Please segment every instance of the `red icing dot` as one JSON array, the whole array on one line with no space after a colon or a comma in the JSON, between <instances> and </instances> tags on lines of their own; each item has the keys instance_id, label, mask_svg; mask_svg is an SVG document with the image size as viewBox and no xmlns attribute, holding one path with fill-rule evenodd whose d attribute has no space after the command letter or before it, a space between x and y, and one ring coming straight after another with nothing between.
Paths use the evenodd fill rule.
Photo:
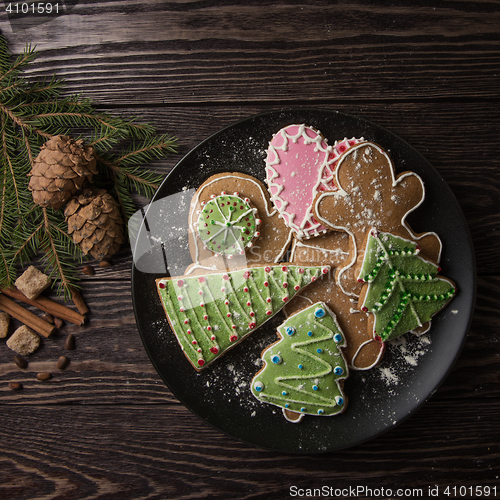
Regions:
<instances>
[{"instance_id":1,"label":"red icing dot","mask_svg":"<svg viewBox=\"0 0 500 500\"><path fill-rule=\"evenodd\" d=\"M271 303L272 299L269 297L266 299L267 303Z\"/></svg>"},{"instance_id":2,"label":"red icing dot","mask_svg":"<svg viewBox=\"0 0 500 500\"><path fill-rule=\"evenodd\" d=\"M288 270L289 269L285 266L283 266L282 269L283 272L287 272Z\"/></svg>"},{"instance_id":3,"label":"red icing dot","mask_svg":"<svg viewBox=\"0 0 500 500\"><path fill-rule=\"evenodd\" d=\"M311 277L311 282L312 282L316 281L316 277L314 276Z\"/></svg>"},{"instance_id":4,"label":"red icing dot","mask_svg":"<svg viewBox=\"0 0 500 500\"><path fill-rule=\"evenodd\" d=\"M270 273L271 272L271 268L268 266L265 267L265 272L268 273Z\"/></svg>"},{"instance_id":5,"label":"red icing dot","mask_svg":"<svg viewBox=\"0 0 500 500\"><path fill-rule=\"evenodd\" d=\"M238 338L239 337L235 334L233 334L234 335L231 335L229 340L231 341L229 342L235 342Z\"/></svg>"},{"instance_id":6,"label":"red icing dot","mask_svg":"<svg viewBox=\"0 0 500 500\"><path fill-rule=\"evenodd\" d=\"M303 274L305 272L303 268L300 268L299 271L300 274Z\"/></svg>"},{"instance_id":7,"label":"red icing dot","mask_svg":"<svg viewBox=\"0 0 500 500\"><path fill-rule=\"evenodd\" d=\"M215 347L211 347L210 350L213 354L217 354L219 352L218 348L214 346Z\"/></svg>"},{"instance_id":8,"label":"red icing dot","mask_svg":"<svg viewBox=\"0 0 500 500\"><path fill-rule=\"evenodd\" d=\"M288 300L288 297L283 297L282 301L285 302L289 301Z\"/></svg>"},{"instance_id":9,"label":"red icing dot","mask_svg":"<svg viewBox=\"0 0 500 500\"><path fill-rule=\"evenodd\" d=\"M368 308L365 306L364 306L361 308L363 312L368 312Z\"/></svg>"},{"instance_id":10,"label":"red icing dot","mask_svg":"<svg viewBox=\"0 0 500 500\"><path fill-rule=\"evenodd\" d=\"M203 317L204 320L208 320L208 315L205 314Z\"/></svg>"},{"instance_id":11,"label":"red icing dot","mask_svg":"<svg viewBox=\"0 0 500 500\"><path fill-rule=\"evenodd\" d=\"M254 329L256 325L256 322L250 322L248 326L249 326L250 329Z\"/></svg>"},{"instance_id":12,"label":"red icing dot","mask_svg":"<svg viewBox=\"0 0 500 500\"><path fill-rule=\"evenodd\" d=\"M245 271L243 275L244 279L247 279L245 280L249 279L250 276L250 272L249 271Z\"/></svg>"},{"instance_id":13,"label":"red icing dot","mask_svg":"<svg viewBox=\"0 0 500 500\"><path fill-rule=\"evenodd\" d=\"M213 330L212 329L212 328L209 324L207 327L208 332L209 331Z\"/></svg>"},{"instance_id":14,"label":"red icing dot","mask_svg":"<svg viewBox=\"0 0 500 500\"><path fill-rule=\"evenodd\" d=\"M252 311L249 313L250 317L254 317L255 316L255 312Z\"/></svg>"},{"instance_id":15,"label":"red icing dot","mask_svg":"<svg viewBox=\"0 0 500 500\"><path fill-rule=\"evenodd\" d=\"M301 288L300 287L299 285L295 285L294 289L297 291Z\"/></svg>"},{"instance_id":16,"label":"red icing dot","mask_svg":"<svg viewBox=\"0 0 500 500\"><path fill-rule=\"evenodd\" d=\"M360 283L363 283L364 281L364 279L360 278L359 278L356 280Z\"/></svg>"},{"instance_id":17,"label":"red icing dot","mask_svg":"<svg viewBox=\"0 0 500 500\"><path fill-rule=\"evenodd\" d=\"M202 366L206 363L205 362L203 359L199 359L198 361L198 365L201 366Z\"/></svg>"},{"instance_id":18,"label":"red icing dot","mask_svg":"<svg viewBox=\"0 0 500 500\"><path fill-rule=\"evenodd\" d=\"M177 282L177 286L180 287L182 287L184 284L184 280L180 279Z\"/></svg>"},{"instance_id":19,"label":"red icing dot","mask_svg":"<svg viewBox=\"0 0 500 500\"><path fill-rule=\"evenodd\" d=\"M189 319L187 317L184 321L184 324L188 324L189 323Z\"/></svg>"},{"instance_id":20,"label":"red icing dot","mask_svg":"<svg viewBox=\"0 0 500 500\"><path fill-rule=\"evenodd\" d=\"M243 290L246 294L247 293L249 292L249 288L248 287L244 287Z\"/></svg>"},{"instance_id":21,"label":"red icing dot","mask_svg":"<svg viewBox=\"0 0 500 500\"><path fill-rule=\"evenodd\" d=\"M287 288L288 287L288 283L286 282L283 283L283 288Z\"/></svg>"},{"instance_id":22,"label":"red icing dot","mask_svg":"<svg viewBox=\"0 0 500 500\"><path fill-rule=\"evenodd\" d=\"M228 319L229 318L233 315L229 312L227 314Z\"/></svg>"},{"instance_id":23,"label":"red icing dot","mask_svg":"<svg viewBox=\"0 0 500 500\"><path fill-rule=\"evenodd\" d=\"M379 335L375 335L375 340L378 342L382 343L382 339Z\"/></svg>"},{"instance_id":24,"label":"red icing dot","mask_svg":"<svg viewBox=\"0 0 500 500\"><path fill-rule=\"evenodd\" d=\"M161 282L160 281L159 285L158 285L160 289L164 289L165 288L165 284Z\"/></svg>"},{"instance_id":25,"label":"red icing dot","mask_svg":"<svg viewBox=\"0 0 500 500\"><path fill-rule=\"evenodd\" d=\"M189 328L187 331L188 336L189 335L193 333L192 332Z\"/></svg>"},{"instance_id":26,"label":"red icing dot","mask_svg":"<svg viewBox=\"0 0 500 500\"><path fill-rule=\"evenodd\" d=\"M269 282L267 281L265 281L264 284L265 287L268 287L269 286Z\"/></svg>"},{"instance_id":27,"label":"red icing dot","mask_svg":"<svg viewBox=\"0 0 500 500\"><path fill-rule=\"evenodd\" d=\"M227 281L228 279L229 281L229 278L228 274L224 274L223 277L223 279Z\"/></svg>"},{"instance_id":28,"label":"red icing dot","mask_svg":"<svg viewBox=\"0 0 500 500\"><path fill-rule=\"evenodd\" d=\"M267 310L266 313L266 315L270 316L271 314L272 316L272 311L271 310Z\"/></svg>"},{"instance_id":29,"label":"red icing dot","mask_svg":"<svg viewBox=\"0 0 500 500\"><path fill-rule=\"evenodd\" d=\"M200 284L204 283L205 281L205 277L199 277L198 280Z\"/></svg>"},{"instance_id":30,"label":"red icing dot","mask_svg":"<svg viewBox=\"0 0 500 500\"><path fill-rule=\"evenodd\" d=\"M328 272L328 267L327 269L326 267L322 269L322 273L325 274L329 273Z\"/></svg>"},{"instance_id":31,"label":"red icing dot","mask_svg":"<svg viewBox=\"0 0 500 500\"><path fill-rule=\"evenodd\" d=\"M196 345L197 343L196 339L195 341L194 339L192 342L193 345Z\"/></svg>"}]
</instances>

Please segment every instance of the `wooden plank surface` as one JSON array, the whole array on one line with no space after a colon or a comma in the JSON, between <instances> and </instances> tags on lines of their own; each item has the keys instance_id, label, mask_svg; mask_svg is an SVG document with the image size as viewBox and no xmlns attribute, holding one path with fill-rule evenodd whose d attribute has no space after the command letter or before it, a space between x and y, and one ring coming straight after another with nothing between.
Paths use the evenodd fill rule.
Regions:
<instances>
[{"instance_id":1,"label":"wooden plank surface","mask_svg":"<svg viewBox=\"0 0 500 500\"><path fill-rule=\"evenodd\" d=\"M149 0L145 2L79 2L71 12L51 22L30 28L29 41L38 45L41 55L32 72L33 76L49 75L56 70L67 82L70 90L86 93L101 102L126 104L132 102L165 103L270 102L328 100L350 101L379 99L390 100L420 100L468 98L496 99L498 95L498 66L500 13L496 1L446 2L438 9L432 1L391 3L364 1L354 3L308 2L307 6L285 1L227 2L165 2ZM11 36L13 50L20 51L26 44L26 32L18 31Z\"/></svg>"},{"instance_id":2,"label":"wooden plank surface","mask_svg":"<svg viewBox=\"0 0 500 500\"><path fill-rule=\"evenodd\" d=\"M185 409L162 382L147 357L135 324L130 290L131 248L124 246L109 268L96 268L96 276L83 278L83 294L91 310L90 322L83 327L67 324L31 357L28 368L21 371L12 361L13 353L0 344L0 498L10 500L33 499L290 499L292 488L351 487L420 488L430 499L429 488L438 485L442 494L446 486L497 486L500 495L500 436L498 431L500 408L500 231L498 130L500 126L500 3L491 0L398 2L361 1L357 2L175 1L148 0L140 2L77 2L68 12L51 21L20 30L0 11L0 29L16 54L28 43L36 45L40 55L27 73L32 79L57 74L66 80L68 91L90 96L102 110L140 117L179 138L179 153L151 165L156 170L165 174L201 140L234 122L260 112L296 105L336 110L356 115L388 128L419 150L444 178L459 201L474 242L478 279L477 304L469 335L455 367L429 402L402 424L370 442L326 456L297 456L265 451L222 434ZM76 336L76 350L64 351L64 339L69 332ZM72 360L66 371L57 370L55 364L62 353ZM48 382L37 381L35 375L44 370L54 374ZM22 381L23 391L9 390L9 381ZM356 498L375 498L367 491ZM379 498L394 498L395 492Z\"/></svg>"}]
</instances>

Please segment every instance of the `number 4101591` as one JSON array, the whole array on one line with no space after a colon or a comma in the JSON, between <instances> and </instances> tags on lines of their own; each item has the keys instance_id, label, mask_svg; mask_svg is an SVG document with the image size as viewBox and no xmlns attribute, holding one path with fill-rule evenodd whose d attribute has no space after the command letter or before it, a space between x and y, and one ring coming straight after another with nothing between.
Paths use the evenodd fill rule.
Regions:
<instances>
[{"instance_id":1,"label":"number 4101591","mask_svg":"<svg viewBox=\"0 0 500 500\"><path fill-rule=\"evenodd\" d=\"M462 486L452 486L454 487L447 486L443 492L444 495L448 497L458 498L459 497L475 498L484 497L490 497L497 498L497 487L495 486L492 487L488 486L468 486L470 487Z\"/></svg>"},{"instance_id":2,"label":"number 4101591","mask_svg":"<svg viewBox=\"0 0 500 500\"><path fill-rule=\"evenodd\" d=\"M5 9L7 13L12 14L59 14L59 3L45 3L41 2L25 3L15 3L8 3Z\"/></svg>"}]
</instances>

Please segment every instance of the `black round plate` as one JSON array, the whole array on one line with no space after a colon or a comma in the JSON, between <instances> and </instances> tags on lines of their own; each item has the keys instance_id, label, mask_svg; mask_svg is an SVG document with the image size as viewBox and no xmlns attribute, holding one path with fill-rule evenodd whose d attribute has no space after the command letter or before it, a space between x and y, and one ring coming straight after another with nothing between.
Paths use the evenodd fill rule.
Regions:
<instances>
[{"instance_id":1,"label":"black round plate","mask_svg":"<svg viewBox=\"0 0 500 500\"><path fill-rule=\"evenodd\" d=\"M225 128L203 141L179 162L160 187L146 213L146 222L139 226L135 247L132 286L134 309L139 332L152 363L173 394L188 408L215 428L253 445L283 452L312 453L335 451L361 443L390 429L416 411L436 390L450 371L463 345L472 315L475 297L475 261L469 232L456 199L437 171L413 148L394 134L364 119L328 110L298 108L269 112L250 117ZM412 170L421 176L426 186L426 199L408 221L416 232L436 231L443 241L442 274L457 283L458 293L450 305L433 319L431 332L421 337L408 334L390 343L383 361L376 367L367 371L352 371L344 386L349 401L347 409L342 415L331 417L306 416L299 425L285 421L280 408L259 402L250 392L250 381L259 368L260 352L276 339L276 328L285 318L280 314L199 374L195 371L184 356L169 326L156 291L155 278L180 275L191 262L187 248L187 222L190 200L197 187L211 175L229 171L240 171L265 180L264 162L269 141L278 130L291 123L304 123L321 131L331 144L346 137L363 137L380 145L389 153L398 171Z\"/></svg>"}]
</instances>

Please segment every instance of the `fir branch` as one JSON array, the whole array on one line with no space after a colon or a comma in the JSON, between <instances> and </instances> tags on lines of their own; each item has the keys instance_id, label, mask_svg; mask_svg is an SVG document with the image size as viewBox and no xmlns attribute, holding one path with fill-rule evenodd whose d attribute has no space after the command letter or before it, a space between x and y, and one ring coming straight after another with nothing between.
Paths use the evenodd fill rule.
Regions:
<instances>
[{"instance_id":1,"label":"fir branch","mask_svg":"<svg viewBox=\"0 0 500 500\"><path fill-rule=\"evenodd\" d=\"M55 275L59 280L59 292L63 292L65 299L71 298L71 289L78 279L72 265L68 265L63 258L64 256L75 257L73 253L73 243L69 236L48 216L48 209L43 208L44 225L43 228L44 232L41 241L41 245L44 250L46 261L52 269L51 275Z\"/></svg>"},{"instance_id":2,"label":"fir branch","mask_svg":"<svg viewBox=\"0 0 500 500\"><path fill-rule=\"evenodd\" d=\"M67 232L67 226L62 211L36 206L28 188L29 174L44 142L56 135L77 135L94 148L99 173L94 178L94 183L104 185L117 200L126 221L136 210L133 193L151 197L164 177L143 167L151 161L176 152L177 144L175 138L158 134L152 125L128 118L98 111L91 101L79 95L64 96L64 82L55 75L48 79L32 82L23 77L24 68L36 57L36 51L29 46L12 61L5 38L0 35L0 285L6 287L13 281L16 266L33 260L42 254L52 275L59 280L59 291L69 297L78 277L75 271L76 265L84 256L79 246Z\"/></svg>"}]
</instances>

